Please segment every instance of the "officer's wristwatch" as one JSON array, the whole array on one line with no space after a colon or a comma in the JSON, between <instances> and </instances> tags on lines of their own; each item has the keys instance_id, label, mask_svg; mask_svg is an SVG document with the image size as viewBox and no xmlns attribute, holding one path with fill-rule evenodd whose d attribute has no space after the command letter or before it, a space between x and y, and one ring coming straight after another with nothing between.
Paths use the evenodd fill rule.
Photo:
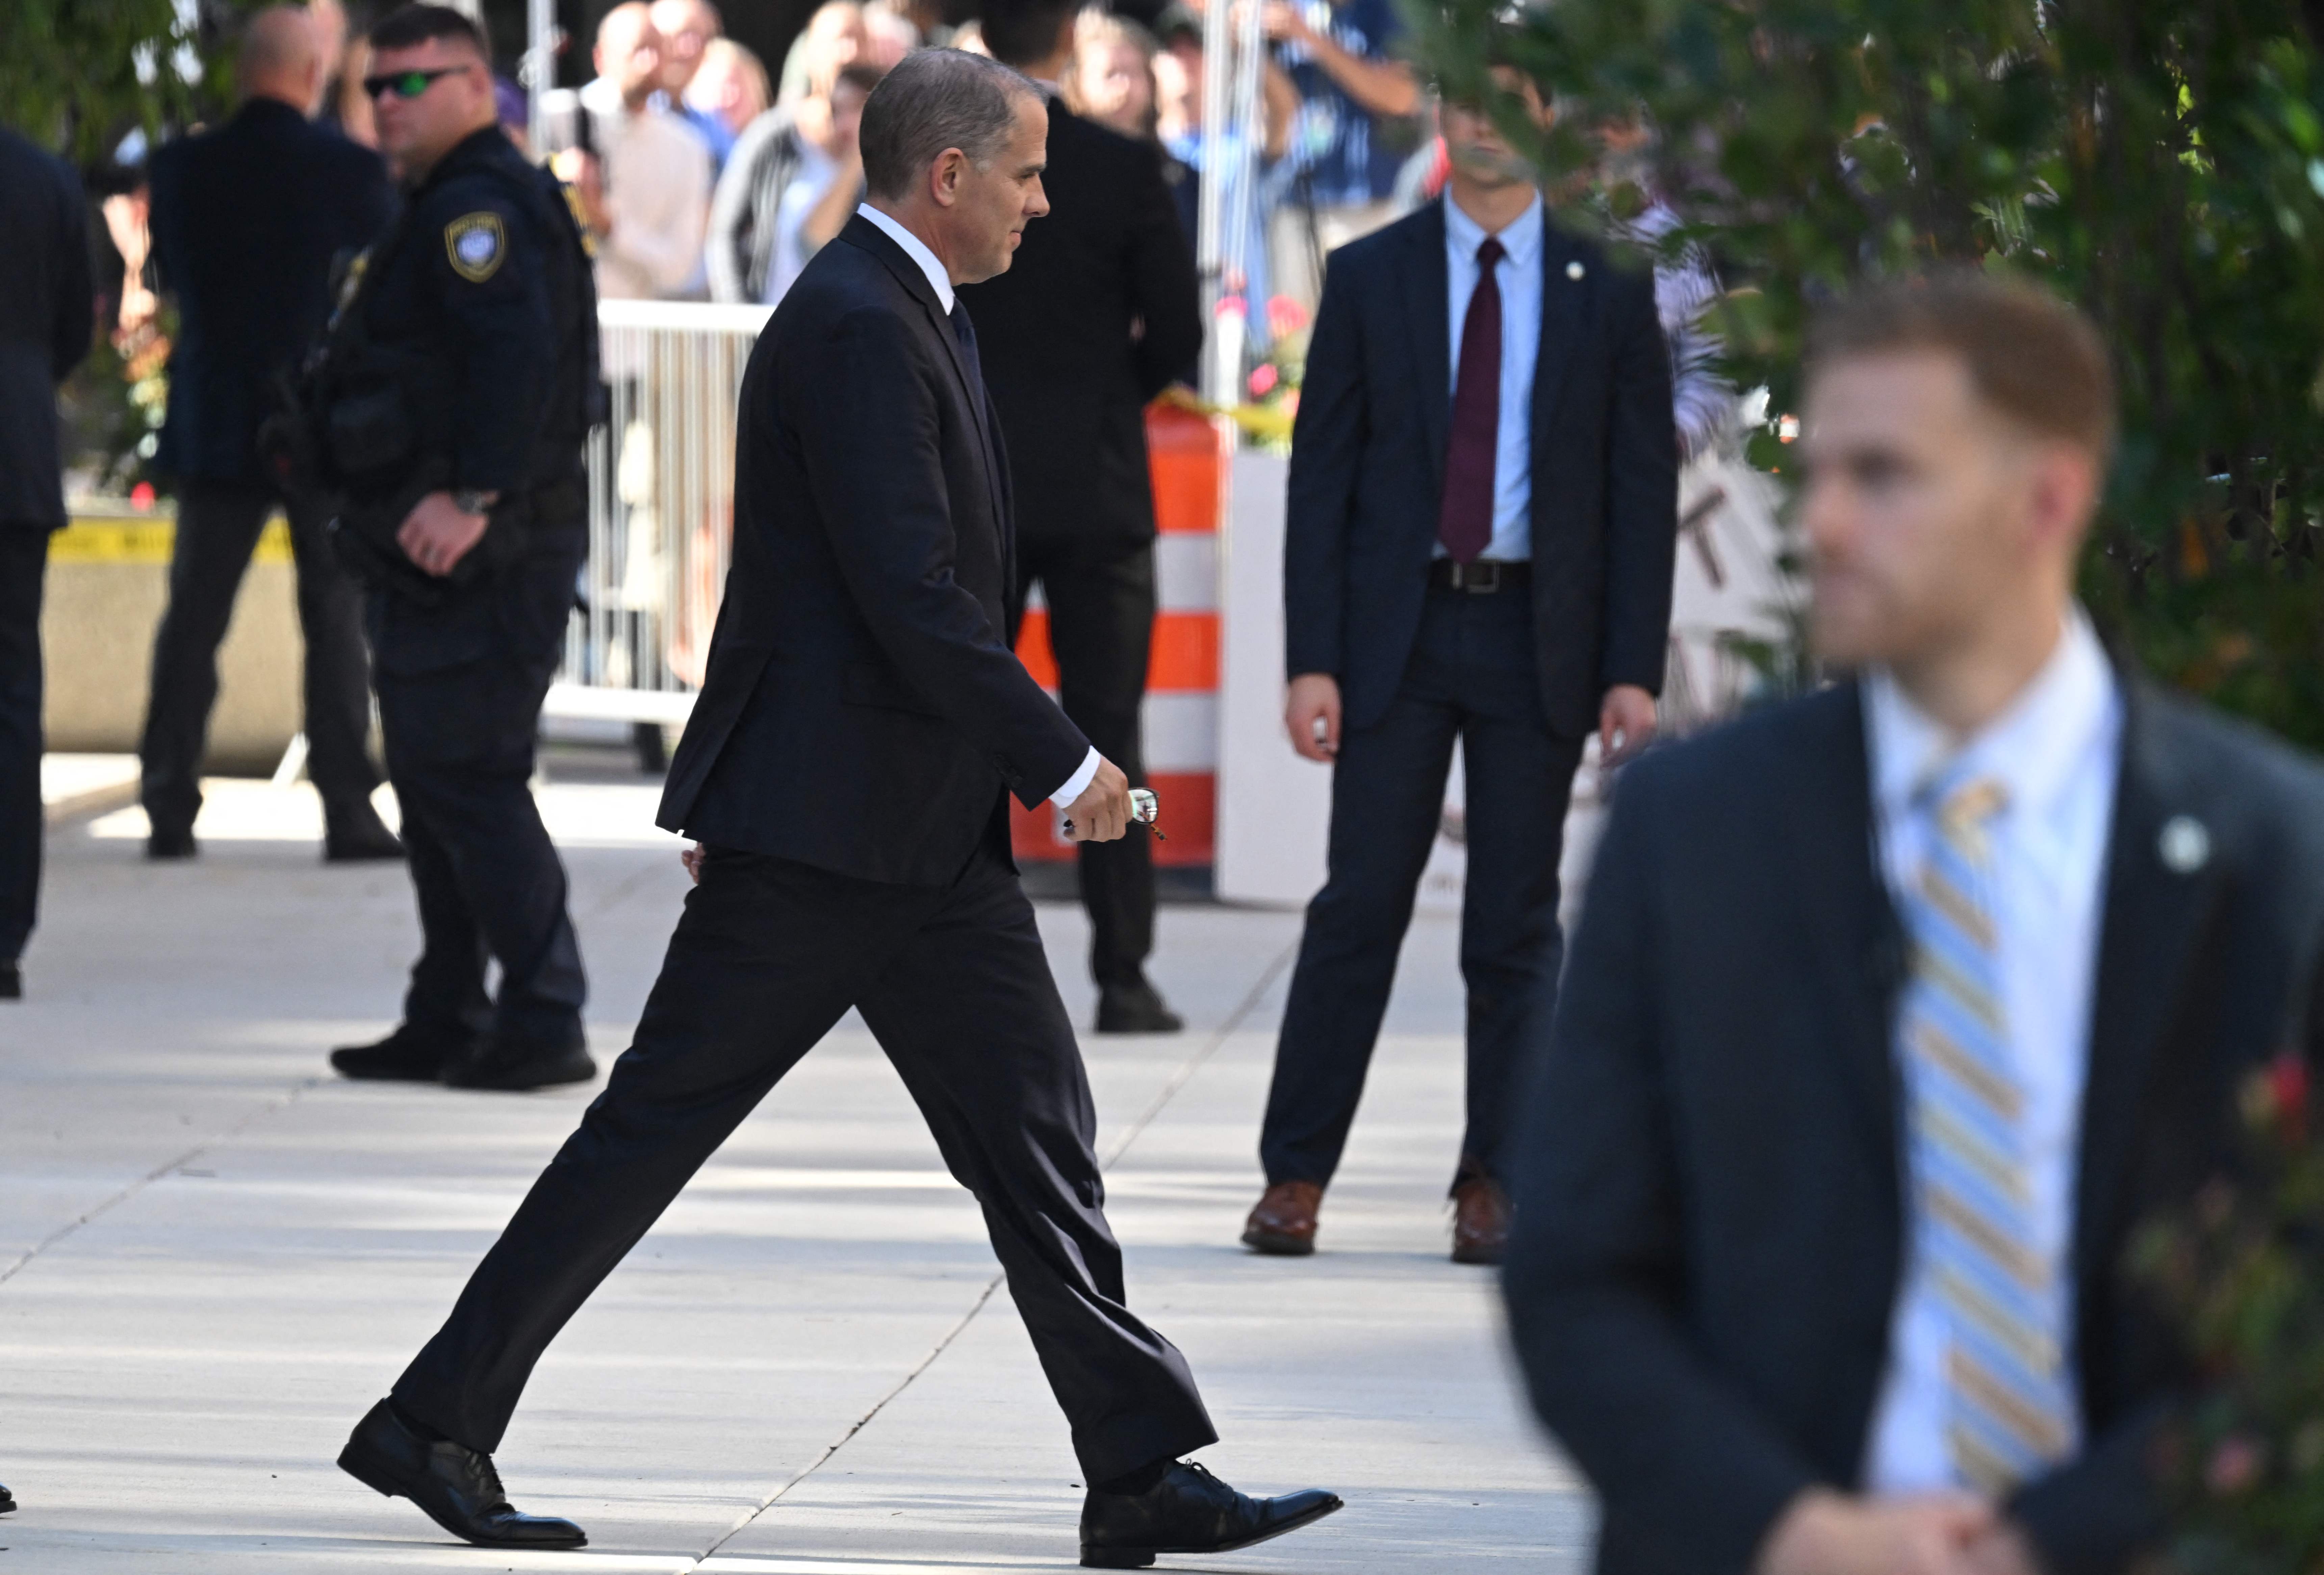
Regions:
<instances>
[{"instance_id":1,"label":"officer's wristwatch","mask_svg":"<svg viewBox=\"0 0 2324 1575\"><path fill-rule=\"evenodd\" d=\"M464 514L477 515L487 515L499 494L493 492L466 489L455 492L452 495L456 509Z\"/></svg>"}]
</instances>

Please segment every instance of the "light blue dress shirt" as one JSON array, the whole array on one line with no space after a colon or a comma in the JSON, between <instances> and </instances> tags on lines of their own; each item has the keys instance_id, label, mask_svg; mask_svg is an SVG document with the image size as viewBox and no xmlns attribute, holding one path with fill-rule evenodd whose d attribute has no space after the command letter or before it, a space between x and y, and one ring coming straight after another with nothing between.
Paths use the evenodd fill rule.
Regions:
<instances>
[{"instance_id":1,"label":"light blue dress shirt","mask_svg":"<svg viewBox=\"0 0 2324 1575\"><path fill-rule=\"evenodd\" d=\"M1501 370L1492 534L1481 557L1498 561L1527 561L1530 557L1530 451L1531 408L1542 322L1544 205L1537 194L1528 209L1498 235L1507 253L1495 267L1502 309ZM1447 195L1443 200L1445 218L1452 388L1457 389L1462 340L1471 301L1480 275L1476 254L1489 234Z\"/></svg>"},{"instance_id":2,"label":"light blue dress shirt","mask_svg":"<svg viewBox=\"0 0 2324 1575\"><path fill-rule=\"evenodd\" d=\"M1885 671L1869 674L1863 689L1880 863L1889 889L1899 894L1918 882L1934 832L1927 810L1914 802L1924 785L1956 764L2002 781L2008 801L1993 824L1993 904L2006 1035L2025 1097L2021 1120L2035 1246L2070 1286L2075 1174L2123 716L2118 683L2087 620L2076 607L2051 659L2002 715L1967 741L1957 740L1914 705ZM1938 1299L1908 1266L1892 1317L1887 1366L1865 1461L1864 1488L1886 1495L1954 1488L1948 1445L1947 1316Z\"/></svg>"}]
</instances>

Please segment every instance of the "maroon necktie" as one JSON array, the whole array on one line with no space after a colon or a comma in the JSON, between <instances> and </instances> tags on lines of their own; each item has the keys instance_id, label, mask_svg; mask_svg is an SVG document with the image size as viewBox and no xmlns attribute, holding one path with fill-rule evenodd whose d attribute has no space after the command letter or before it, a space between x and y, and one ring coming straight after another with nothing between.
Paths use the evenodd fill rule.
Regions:
<instances>
[{"instance_id":1,"label":"maroon necktie","mask_svg":"<svg viewBox=\"0 0 2324 1575\"><path fill-rule=\"evenodd\" d=\"M1507 253L1497 238L1488 236L1478 249L1479 274L1463 326L1440 513L1439 537L1451 558L1462 565L1474 561L1490 543L1493 523L1502 354L1502 309L1495 267Z\"/></svg>"}]
</instances>

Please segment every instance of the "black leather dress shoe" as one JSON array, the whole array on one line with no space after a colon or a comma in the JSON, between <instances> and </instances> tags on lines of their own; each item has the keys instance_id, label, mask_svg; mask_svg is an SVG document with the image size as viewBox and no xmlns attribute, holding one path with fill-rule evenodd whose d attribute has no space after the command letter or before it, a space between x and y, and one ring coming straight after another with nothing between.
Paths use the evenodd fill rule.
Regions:
<instances>
[{"instance_id":1,"label":"black leather dress shoe","mask_svg":"<svg viewBox=\"0 0 2324 1575\"><path fill-rule=\"evenodd\" d=\"M1333 1493L1314 1488L1264 1500L1239 1493L1197 1463L1174 1462L1159 1483L1141 1495L1088 1492L1080 1525L1083 1567L1133 1570L1151 1565L1158 1554L1214 1553L1244 1548L1304 1527L1344 1506Z\"/></svg>"},{"instance_id":2,"label":"black leather dress shoe","mask_svg":"<svg viewBox=\"0 0 2324 1575\"><path fill-rule=\"evenodd\" d=\"M403 1424L387 1400L382 1399L357 1425L337 1460L340 1468L384 1496L408 1497L445 1530L476 1545L522 1548L572 1548L586 1545L586 1534L578 1525L561 1518L522 1515L510 1506L490 1456L451 1441L423 1440Z\"/></svg>"},{"instance_id":3,"label":"black leather dress shoe","mask_svg":"<svg viewBox=\"0 0 2324 1575\"><path fill-rule=\"evenodd\" d=\"M327 830L323 860L327 863L401 861L405 855L401 840L365 806L363 816L349 816L344 824L332 824Z\"/></svg>"},{"instance_id":4,"label":"black leather dress shoe","mask_svg":"<svg viewBox=\"0 0 2324 1575\"><path fill-rule=\"evenodd\" d=\"M1142 980L1131 984L1102 986L1096 1022L1097 1032L1106 1034L1157 1034L1180 1032L1184 1027L1183 1019L1170 1009L1151 984Z\"/></svg>"},{"instance_id":5,"label":"black leather dress shoe","mask_svg":"<svg viewBox=\"0 0 2324 1575\"><path fill-rule=\"evenodd\" d=\"M191 828L188 827L156 828L150 833L146 848L146 857L152 861L171 861L192 859L198 855L198 847Z\"/></svg>"},{"instance_id":6,"label":"black leather dress shoe","mask_svg":"<svg viewBox=\"0 0 2324 1575\"><path fill-rule=\"evenodd\" d=\"M16 1503L13 1497L4 1486L0 1486L0 1513L14 1512L17 1507Z\"/></svg>"},{"instance_id":7,"label":"black leather dress shoe","mask_svg":"<svg viewBox=\"0 0 2324 1575\"><path fill-rule=\"evenodd\" d=\"M483 1041L470 1055L447 1064L441 1079L447 1086L477 1091L525 1091L549 1086L592 1081L598 1071L583 1041L577 1037L560 1046L493 1037Z\"/></svg>"},{"instance_id":8,"label":"black leather dress shoe","mask_svg":"<svg viewBox=\"0 0 2324 1575\"><path fill-rule=\"evenodd\" d=\"M340 1047L330 1052L330 1064L342 1076L360 1080L439 1082L447 1067L468 1055L473 1047L469 1041L451 1040L413 1030L409 1025L401 1025L386 1038L370 1045Z\"/></svg>"},{"instance_id":9,"label":"black leather dress shoe","mask_svg":"<svg viewBox=\"0 0 2324 1575\"><path fill-rule=\"evenodd\" d=\"M12 961L0 963L0 999L20 999L23 996L23 979L20 962Z\"/></svg>"}]
</instances>

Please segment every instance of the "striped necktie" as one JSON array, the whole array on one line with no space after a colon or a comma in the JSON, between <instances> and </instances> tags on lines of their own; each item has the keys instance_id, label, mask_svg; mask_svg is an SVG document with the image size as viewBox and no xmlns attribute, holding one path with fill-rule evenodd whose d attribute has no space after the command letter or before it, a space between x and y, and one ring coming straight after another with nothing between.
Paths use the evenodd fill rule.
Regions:
<instances>
[{"instance_id":1,"label":"striped necktie","mask_svg":"<svg viewBox=\"0 0 2324 1575\"><path fill-rule=\"evenodd\" d=\"M1902 902L1914 960L1899 1017L1914 1211L1913 1249L1917 1276L1942 1312L1947 1330L1945 1436L1958 1484L1997 1498L2070 1451L2074 1423L2063 1363L2065 1295L2059 1271L2034 1246L2023 1126L2024 1092L2015 1065L2000 988L1998 939L1992 914L1990 824L2006 801L2001 783L1978 778L1941 784L1917 799L1932 832L1919 884Z\"/></svg>"}]
</instances>

